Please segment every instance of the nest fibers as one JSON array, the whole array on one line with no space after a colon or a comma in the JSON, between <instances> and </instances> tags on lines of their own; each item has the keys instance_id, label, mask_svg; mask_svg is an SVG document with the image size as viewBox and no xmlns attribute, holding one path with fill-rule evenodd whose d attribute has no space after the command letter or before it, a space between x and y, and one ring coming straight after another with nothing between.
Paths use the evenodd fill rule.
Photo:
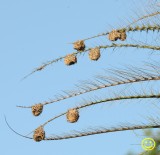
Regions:
<instances>
[{"instance_id":1,"label":"nest fibers","mask_svg":"<svg viewBox=\"0 0 160 155\"><path fill-rule=\"evenodd\" d=\"M100 54L100 50L97 46L96 48L92 48L89 52L89 57L92 61L93 60L97 61L100 57L101 55Z\"/></svg>"},{"instance_id":2,"label":"nest fibers","mask_svg":"<svg viewBox=\"0 0 160 155\"><path fill-rule=\"evenodd\" d=\"M75 42L74 43L74 49L76 49L78 51L84 51L85 47L84 41L83 40L79 40Z\"/></svg>"},{"instance_id":3,"label":"nest fibers","mask_svg":"<svg viewBox=\"0 0 160 155\"><path fill-rule=\"evenodd\" d=\"M36 142L39 142L45 139L45 130L44 132L43 127L39 127L34 131L33 138Z\"/></svg>"},{"instance_id":4,"label":"nest fibers","mask_svg":"<svg viewBox=\"0 0 160 155\"><path fill-rule=\"evenodd\" d=\"M35 104L37 105L33 105L32 108L32 113L34 116L38 116L42 113L43 109L43 105L41 104Z\"/></svg>"},{"instance_id":5,"label":"nest fibers","mask_svg":"<svg viewBox=\"0 0 160 155\"><path fill-rule=\"evenodd\" d=\"M125 31L121 31L120 34L121 32L120 40L122 41L126 40L127 36Z\"/></svg>"},{"instance_id":6,"label":"nest fibers","mask_svg":"<svg viewBox=\"0 0 160 155\"><path fill-rule=\"evenodd\" d=\"M75 55L73 54L68 54L64 59L64 63L67 65L72 65L76 63L77 63L77 59Z\"/></svg>"},{"instance_id":7,"label":"nest fibers","mask_svg":"<svg viewBox=\"0 0 160 155\"><path fill-rule=\"evenodd\" d=\"M68 122L73 123L77 122L79 118L79 113L77 109L69 109L66 115L67 119Z\"/></svg>"},{"instance_id":8,"label":"nest fibers","mask_svg":"<svg viewBox=\"0 0 160 155\"><path fill-rule=\"evenodd\" d=\"M126 38L127 36L125 31L123 30L114 30L110 32L108 36L108 39L111 41L117 41L119 39L122 41L126 40Z\"/></svg>"}]
</instances>

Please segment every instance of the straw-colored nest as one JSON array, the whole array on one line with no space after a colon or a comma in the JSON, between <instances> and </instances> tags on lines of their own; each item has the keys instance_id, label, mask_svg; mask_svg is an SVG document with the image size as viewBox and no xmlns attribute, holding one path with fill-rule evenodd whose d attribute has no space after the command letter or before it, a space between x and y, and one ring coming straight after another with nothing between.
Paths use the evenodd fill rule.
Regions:
<instances>
[{"instance_id":1,"label":"straw-colored nest","mask_svg":"<svg viewBox=\"0 0 160 155\"><path fill-rule=\"evenodd\" d=\"M72 65L76 63L77 63L77 59L75 55L73 54L68 54L64 59L64 63L67 65Z\"/></svg>"},{"instance_id":2,"label":"straw-colored nest","mask_svg":"<svg viewBox=\"0 0 160 155\"><path fill-rule=\"evenodd\" d=\"M45 139L45 130L44 132L43 127L39 127L34 131L33 138L36 142L39 142Z\"/></svg>"},{"instance_id":3,"label":"straw-colored nest","mask_svg":"<svg viewBox=\"0 0 160 155\"><path fill-rule=\"evenodd\" d=\"M121 35L121 33L119 31L115 30L111 31L108 35L108 39L111 41L117 41L117 39L120 39Z\"/></svg>"},{"instance_id":4,"label":"straw-colored nest","mask_svg":"<svg viewBox=\"0 0 160 155\"><path fill-rule=\"evenodd\" d=\"M43 107L43 105L41 104L35 104L37 105L33 105L32 108L32 113L34 116L38 116L42 113Z\"/></svg>"},{"instance_id":5,"label":"straw-colored nest","mask_svg":"<svg viewBox=\"0 0 160 155\"><path fill-rule=\"evenodd\" d=\"M126 40L127 36L125 31L119 33L121 34L120 37L121 42L122 41Z\"/></svg>"},{"instance_id":6,"label":"straw-colored nest","mask_svg":"<svg viewBox=\"0 0 160 155\"><path fill-rule=\"evenodd\" d=\"M100 50L97 46L97 48L92 48L89 52L89 57L91 60L95 60L95 61L99 59L101 55L100 54Z\"/></svg>"},{"instance_id":7,"label":"straw-colored nest","mask_svg":"<svg viewBox=\"0 0 160 155\"><path fill-rule=\"evenodd\" d=\"M77 122L79 118L79 113L77 109L69 109L66 115L67 119L68 122L73 123Z\"/></svg>"},{"instance_id":8,"label":"straw-colored nest","mask_svg":"<svg viewBox=\"0 0 160 155\"><path fill-rule=\"evenodd\" d=\"M74 49L76 49L78 51L84 51L85 47L85 44L83 40L79 40L75 42L74 43Z\"/></svg>"}]
</instances>

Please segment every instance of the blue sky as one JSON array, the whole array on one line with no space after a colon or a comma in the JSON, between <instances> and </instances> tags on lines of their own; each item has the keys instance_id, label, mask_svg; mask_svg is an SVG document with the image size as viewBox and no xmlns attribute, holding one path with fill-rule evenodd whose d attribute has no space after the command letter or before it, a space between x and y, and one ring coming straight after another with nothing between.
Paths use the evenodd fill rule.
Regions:
<instances>
[{"instance_id":1,"label":"blue sky","mask_svg":"<svg viewBox=\"0 0 160 155\"><path fill-rule=\"evenodd\" d=\"M81 96L46 106L43 113L38 117L33 117L31 113L30 109L22 109L16 108L16 105L29 105L54 98L54 95L61 93L61 90L70 90L81 80L92 79L93 76L101 74L105 68L118 67L129 64L137 66L141 66L143 61L148 61L157 59L157 54L151 54L150 50L125 49L115 50L111 49L103 50L102 56L100 60L96 62L89 61L87 54L78 58L78 63L73 66L67 67L61 62L51 65L44 70L36 73L21 82L21 78L46 61L54 59L72 52L73 50L71 42L98 34L126 24L128 20L132 21L132 17L137 17L135 12L142 9L147 3L137 1L117 0L100 0L96 1L86 0L77 1L71 0L65 0L54 1L48 0L44 1L40 0L14 0L16 1L7 0L5 1L0 1L0 47L1 55L0 59L1 77L1 97L0 120L1 124L0 128L1 144L0 154L6 155L15 154L21 154L25 155L32 154L55 154L66 155L71 154L82 155L93 154L91 155L102 154L123 155L130 150L137 152L143 151L139 144L144 137L135 135L134 131L111 133L59 141L46 141L38 143L31 140L25 139L11 132L5 123L4 118L4 113L7 117L8 121L12 127L20 133L27 134L41 124L50 118L81 102L83 98L92 98L92 94L85 94L82 99ZM66 123L65 117L59 119L45 127L46 132L48 136L57 133L63 133L68 131L77 129L82 130L89 127L108 126L114 126L129 122L132 123L145 121L146 115L153 115L155 111L154 105L149 104L152 100L146 102L130 102L110 104L103 104L87 108L80 113L80 119L77 124L72 124ZM148 36L140 32L135 34L127 34L131 39L126 40L128 43L137 39L143 39L147 42L148 37L158 36L158 34L149 33ZM95 39L87 42L87 47L97 46L98 45L108 43L106 37ZM108 96L113 91L120 91L125 88L108 89L93 93L93 95ZM135 85L135 89L140 90L141 86ZM153 82L151 87L159 86ZM135 132L142 135L142 131Z\"/></svg>"}]
</instances>

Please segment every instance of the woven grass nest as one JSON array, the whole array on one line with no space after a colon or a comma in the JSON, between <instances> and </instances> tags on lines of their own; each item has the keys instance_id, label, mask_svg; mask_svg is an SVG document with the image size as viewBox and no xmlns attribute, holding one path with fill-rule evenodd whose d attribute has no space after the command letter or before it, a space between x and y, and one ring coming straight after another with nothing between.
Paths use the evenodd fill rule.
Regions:
<instances>
[{"instance_id":1,"label":"woven grass nest","mask_svg":"<svg viewBox=\"0 0 160 155\"><path fill-rule=\"evenodd\" d=\"M42 113L43 109L43 105L41 104L35 104L37 105L33 105L32 108L32 113L34 116L38 116Z\"/></svg>"},{"instance_id":2,"label":"woven grass nest","mask_svg":"<svg viewBox=\"0 0 160 155\"><path fill-rule=\"evenodd\" d=\"M84 51L85 47L84 41L83 40L79 40L75 42L74 43L74 49L76 49L78 51Z\"/></svg>"},{"instance_id":3,"label":"woven grass nest","mask_svg":"<svg viewBox=\"0 0 160 155\"><path fill-rule=\"evenodd\" d=\"M121 30L122 31L117 30L113 30L109 33L108 38L110 41L117 41L119 39L122 41L126 40L127 36L125 31Z\"/></svg>"},{"instance_id":4,"label":"woven grass nest","mask_svg":"<svg viewBox=\"0 0 160 155\"><path fill-rule=\"evenodd\" d=\"M77 59L75 55L73 54L68 54L64 59L64 63L67 65L72 65L76 63L77 63Z\"/></svg>"},{"instance_id":5,"label":"woven grass nest","mask_svg":"<svg viewBox=\"0 0 160 155\"><path fill-rule=\"evenodd\" d=\"M39 127L34 131L33 138L36 142L39 142L45 139L45 130L44 132L43 127Z\"/></svg>"},{"instance_id":6,"label":"woven grass nest","mask_svg":"<svg viewBox=\"0 0 160 155\"><path fill-rule=\"evenodd\" d=\"M98 48L92 48L89 52L89 58L92 60L97 61L100 57L101 56L100 53L100 49Z\"/></svg>"},{"instance_id":7,"label":"woven grass nest","mask_svg":"<svg viewBox=\"0 0 160 155\"><path fill-rule=\"evenodd\" d=\"M79 118L79 113L77 109L69 109L66 115L67 119L68 122L73 123L77 122Z\"/></svg>"}]
</instances>

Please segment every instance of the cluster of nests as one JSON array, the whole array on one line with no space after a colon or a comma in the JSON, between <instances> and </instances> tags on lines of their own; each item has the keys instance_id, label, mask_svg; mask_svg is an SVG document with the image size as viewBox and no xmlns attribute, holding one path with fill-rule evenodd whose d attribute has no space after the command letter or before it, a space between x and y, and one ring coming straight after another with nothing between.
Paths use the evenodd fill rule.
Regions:
<instances>
[{"instance_id":1,"label":"cluster of nests","mask_svg":"<svg viewBox=\"0 0 160 155\"><path fill-rule=\"evenodd\" d=\"M111 41L117 41L118 39L122 41L126 40L127 35L126 34L125 30L115 30L111 31L108 35L108 39ZM88 55L90 59L90 60L97 61L100 57L101 56L100 53L100 48L96 47L97 48L92 48L89 50L89 54ZM69 65L73 65L73 64L77 63L77 58L75 54L68 54L64 59L64 63L69 66ZM85 44L83 40L79 40L75 42L74 43L74 49L78 51L83 52L85 49Z\"/></svg>"},{"instance_id":2,"label":"cluster of nests","mask_svg":"<svg viewBox=\"0 0 160 155\"><path fill-rule=\"evenodd\" d=\"M125 40L127 36L125 31L121 30L112 30L108 35L108 39L111 41L117 41L118 39L122 41L124 41ZM77 122L79 118L79 113L77 109L75 108L71 109L69 109L66 114L66 118L68 122L73 123ZM45 132L42 126L40 126L34 131L33 138L36 142L39 142L45 139ZM97 48L91 48L88 55L91 60L97 61L100 57L100 48L96 47ZM77 59L75 55L73 54L68 54L64 59L64 63L67 65L71 65L77 63ZM36 104L32 106L32 113L34 116L38 116L42 113L43 109L43 104L39 103L41 104ZM85 49L85 45L83 40L80 40L74 43L74 49L76 49L78 51L84 51Z\"/></svg>"},{"instance_id":3,"label":"cluster of nests","mask_svg":"<svg viewBox=\"0 0 160 155\"><path fill-rule=\"evenodd\" d=\"M66 114L67 121L71 123L74 123L78 121L79 117L79 113L77 109L75 108L71 109L69 109ZM37 142L39 142L45 139L45 130L44 132L43 126L38 127L34 132L33 137L33 139ZM34 105L37 107L37 111L39 111L40 106L36 106L41 104L36 104L38 105Z\"/></svg>"},{"instance_id":4,"label":"cluster of nests","mask_svg":"<svg viewBox=\"0 0 160 155\"><path fill-rule=\"evenodd\" d=\"M91 60L95 60L95 61L99 59L100 57L100 49L98 48L93 48L91 49L90 49L89 53L89 57ZM77 63L77 58L75 54L68 54L64 59L64 63L67 65L72 65L76 63ZM85 45L83 40L79 40L75 42L74 45L74 49L76 49L78 51L83 52L85 49Z\"/></svg>"}]
</instances>

